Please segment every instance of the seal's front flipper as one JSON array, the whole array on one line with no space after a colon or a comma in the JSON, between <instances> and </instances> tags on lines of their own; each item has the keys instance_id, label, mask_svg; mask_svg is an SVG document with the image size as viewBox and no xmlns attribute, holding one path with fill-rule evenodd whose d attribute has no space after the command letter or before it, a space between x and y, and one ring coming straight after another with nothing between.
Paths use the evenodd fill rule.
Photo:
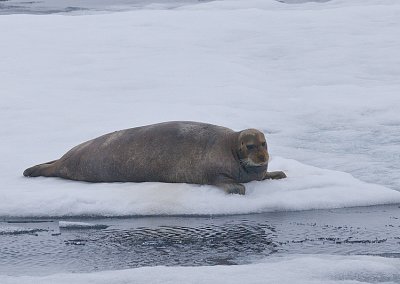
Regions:
<instances>
[{"instance_id":1,"label":"seal's front flipper","mask_svg":"<svg viewBox=\"0 0 400 284\"><path fill-rule=\"evenodd\" d=\"M265 180L266 179L282 179L287 177L285 173L282 171L276 171L272 172L266 172L266 173L263 179Z\"/></svg>"},{"instance_id":2,"label":"seal's front flipper","mask_svg":"<svg viewBox=\"0 0 400 284\"><path fill-rule=\"evenodd\" d=\"M218 183L220 184L216 184L216 186L224 190L226 193L231 194L236 194L245 195L245 192L246 190L244 185L239 183Z\"/></svg>"}]
</instances>

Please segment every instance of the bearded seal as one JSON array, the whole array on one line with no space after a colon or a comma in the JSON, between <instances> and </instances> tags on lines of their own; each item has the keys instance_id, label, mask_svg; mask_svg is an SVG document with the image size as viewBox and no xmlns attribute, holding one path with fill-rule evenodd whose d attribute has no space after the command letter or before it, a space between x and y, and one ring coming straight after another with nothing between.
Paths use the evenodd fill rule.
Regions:
<instances>
[{"instance_id":1,"label":"bearded seal","mask_svg":"<svg viewBox=\"0 0 400 284\"><path fill-rule=\"evenodd\" d=\"M241 183L246 183L254 180L275 179L286 178L285 173L281 171L273 172L267 172L269 157L266 140L263 133L255 129L248 129L236 132L228 128L205 123L185 121L173 121L116 131L85 142L73 148L64 155L60 159L30 167L23 172L23 176L32 177L42 176L49 177L58 177L72 180L92 182L157 182L203 184L212 185L222 188L228 193L245 194L245 186Z\"/></svg>"}]
</instances>

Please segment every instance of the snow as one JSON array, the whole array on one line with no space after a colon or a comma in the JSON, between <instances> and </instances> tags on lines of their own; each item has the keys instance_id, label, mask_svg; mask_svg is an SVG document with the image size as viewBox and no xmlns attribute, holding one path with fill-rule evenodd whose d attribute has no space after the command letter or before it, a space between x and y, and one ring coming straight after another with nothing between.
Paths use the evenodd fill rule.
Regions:
<instances>
[{"instance_id":1,"label":"snow","mask_svg":"<svg viewBox=\"0 0 400 284\"><path fill-rule=\"evenodd\" d=\"M400 50L399 23L400 2L396 1L337 1L291 5L270 1L249 0L243 1L227 0L188 6L170 10L146 9L117 13L68 16L62 15L12 15L0 17L2 30L0 76L0 158L0 216L63 216L96 215L109 216L187 214L235 214L285 210L300 210L359 206L400 202L400 178L397 172L400 166L400 118L398 114L400 107ZM58 158L74 145L111 131L169 120L193 120L223 125L234 129L257 128L266 133L272 158L270 169L287 171L287 180L248 183L246 196L230 196L210 186L148 183L138 184L92 184L45 178L23 178L22 173L26 167Z\"/></svg>"},{"instance_id":2,"label":"snow","mask_svg":"<svg viewBox=\"0 0 400 284\"><path fill-rule=\"evenodd\" d=\"M226 266L180 267L149 267L115 271L108 271L83 274L78 273L64 274L56 274L48 276L0 276L0 282L4 284L17 283L21 284L28 283L78 283L177 283L220 283L222 278L227 283L295 283L299 284L308 283L327 283L331 284L346 283L398 283L400 279L400 260L373 256L342 256L320 255L298 255L287 257L273 257L266 259L262 262L248 265Z\"/></svg>"}]
</instances>

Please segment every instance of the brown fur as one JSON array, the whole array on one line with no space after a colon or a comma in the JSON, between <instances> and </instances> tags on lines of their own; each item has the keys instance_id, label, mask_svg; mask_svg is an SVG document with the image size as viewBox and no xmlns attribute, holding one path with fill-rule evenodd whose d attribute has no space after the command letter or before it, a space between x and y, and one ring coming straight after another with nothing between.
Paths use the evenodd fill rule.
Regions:
<instances>
[{"instance_id":1,"label":"brown fur","mask_svg":"<svg viewBox=\"0 0 400 284\"><path fill-rule=\"evenodd\" d=\"M75 180L93 182L158 182L207 184L219 186L229 193L245 194L245 188L241 183L272 178L277 179L287 177L283 172L267 173L269 156L264 134L257 130L252 129L236 132L230 129L214 125L196 122L181 122L168 122L123 130L104 135L76 146L59 159L51 162L34 166L24 171L24 176L34 177L38 176L57 177Z\"/></svg>"}]
</instances>

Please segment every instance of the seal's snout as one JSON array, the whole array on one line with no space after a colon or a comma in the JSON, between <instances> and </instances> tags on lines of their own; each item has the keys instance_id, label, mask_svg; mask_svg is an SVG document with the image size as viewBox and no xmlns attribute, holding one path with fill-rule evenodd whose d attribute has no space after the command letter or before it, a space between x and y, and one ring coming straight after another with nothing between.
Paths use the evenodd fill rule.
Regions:
<instances>
[{"instance_id":1,"label":"seal's snout","mask_svg":"<svg viewBox=\"0 0 400 284\"><path fill-rule=\"evenodd\" d=\"M269 158L268 152L263 149L262 149L253 155L250 154L250 158L252 159L253 163L258 165L259 166L263 166L267 164L268 164Z\"/></svg>"},{"instance_id":2,"label":"seal's snout","mask_svg":"<svg viewBox=\"0 0 400 284\"><path fill-rule=\"evenodd\" d=\"M264 162L253 163L257 166L264 167L268 166L268 161L262 161Z\"/></svg>"},{"instance_id":3,"label":"seal's snout","mask_svg":"<svg viewBox=\"0 0 400 284\"><path fill-rule=\"evenodd\" d=\"M265 164L267 161L267 156L264 154L259 154L257 158L258 158L258 160L261 164Z\"/></svg>"}]
</instances>

